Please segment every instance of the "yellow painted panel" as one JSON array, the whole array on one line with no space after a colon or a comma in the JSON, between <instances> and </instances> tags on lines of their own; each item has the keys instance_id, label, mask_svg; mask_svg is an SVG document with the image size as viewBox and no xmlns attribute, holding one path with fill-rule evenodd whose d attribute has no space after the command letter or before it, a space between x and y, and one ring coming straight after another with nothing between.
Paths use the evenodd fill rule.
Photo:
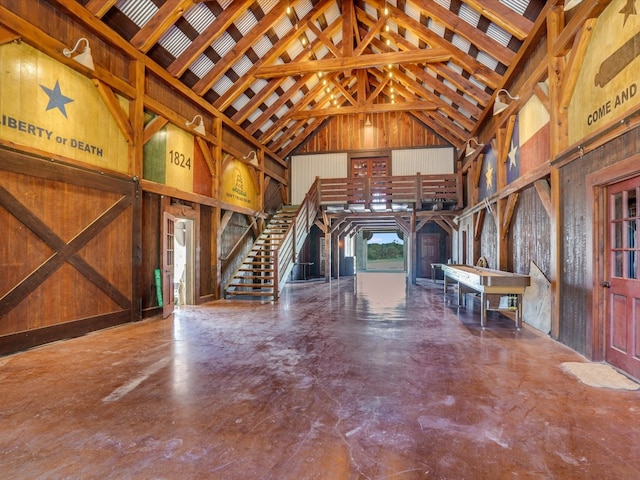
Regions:
<instances>
[{"instance_id":1,"label":"yellow painted panel","mask_svg":"<svg viewBox=\"0 0 640 480\"><path fill-rule=\"evenodd\" d=\"M640 93L638 89L638 71L640 64L638 57L640 46L640 16L635 13L633 3L626 0L613 0L600 17L595 26L570 105L568 115L569 143L574 144L590 133L605 126L640 103Z\"/></svg>"},{"instance_id":2,"label":"yellow painted panel","mask_svg":"<svg viewBox=\"0 0 640 480\"><path fill-rule=\"evenodd\" d=\"M220 199L224 202L255 210L259 210L260 206L260 202L258 185L259 177L256 171L251 167L235 159L227 163L222 174L221 189L221 195Z\"/></svg>"},{"instance_id":3,"label":"yellow painted panel","mask_svg":"<svg viewBox=\"0 0 640 480\"><path fill-rule=\"evenodd\" d=\"M165 184L188 192L193 192L194 143L194 138L192 134L188 133L172 124L168 124L166 128L166 160L165 169L166 175Z\"/></svg>"},{"instance_id":4,"label":"yellow painted panel","mask_svg":"<svg viewBox=\"0 0 640 480\"><path fill-rule=\"evenodd\" d=\"M91 80L24 43L8 43L0 47L0 137L4 140L114 171L127 172L128 164L128 146L126 140L97 91Z\"/></svg>"}]
</instances>

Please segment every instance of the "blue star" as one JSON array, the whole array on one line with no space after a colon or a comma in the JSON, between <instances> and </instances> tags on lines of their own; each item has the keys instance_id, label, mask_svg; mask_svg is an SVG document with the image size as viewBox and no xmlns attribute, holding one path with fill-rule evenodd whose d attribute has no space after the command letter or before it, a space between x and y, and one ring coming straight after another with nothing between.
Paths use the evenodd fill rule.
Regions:
<instances>
[{"instance_id":1,"label":"blue star","mask_svg":"<svg viewBox=\"0 0 640 480\"><path fill-rule=\"evenodd\" d=\"M53 89L50 89L40 84L41 87L49 97L49 101L46 109L47 111L54 108L58 108L63 115L67 118L67 115L65 106L66 104L75 101L68 97L64 96L61 92L58 80L56 80L56 83Z\"/></svg>"}]
</instances>

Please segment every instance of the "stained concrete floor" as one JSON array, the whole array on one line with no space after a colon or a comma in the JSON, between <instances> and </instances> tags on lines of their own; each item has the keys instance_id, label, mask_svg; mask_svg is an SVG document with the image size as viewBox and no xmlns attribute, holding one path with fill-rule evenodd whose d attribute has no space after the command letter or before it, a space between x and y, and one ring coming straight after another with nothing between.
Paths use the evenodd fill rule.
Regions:
<instances>
[{"instance_id":1,"label":"stained concrete floor","mask_svg":"<svg viewBox=\"0 0 640 480\"><path fill-rule=\"evenodd\" d=\"M155 318L0 358L0 477L4 479L274 479L640 479L640 393L587 387L561 370L560 363L585 359L529 327L516 332L511 321L492 311L486 331L479 328L479 312L453 306L454 295L443 303L442 285L425 280L406 288L403 274L368 273L327 283L315 282L290 284L277 304L224 300L199 307L182 307L166 320Z\"/></svg>"}]
</instances>

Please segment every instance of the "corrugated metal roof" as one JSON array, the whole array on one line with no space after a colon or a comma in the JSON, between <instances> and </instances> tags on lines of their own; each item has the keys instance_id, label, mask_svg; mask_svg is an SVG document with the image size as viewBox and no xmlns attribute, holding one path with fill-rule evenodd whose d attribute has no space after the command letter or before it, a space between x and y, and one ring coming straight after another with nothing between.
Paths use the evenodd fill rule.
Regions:
<instances>
[{"instance_id":1,"label":"corrugated metal roof","mask_svg":"<svg viewBox=\"0 0 640 480\"><path fill-rule=\"evenodd\" d=\"M181 5L185 10L174 25L157 22L160 32L151 32L159 39L156 45L145 46L149 56L160 64L166 65L181 58L188 49L195 61L184 62L190 74L177 77L193 83L193 76L202 79L218 64L225 67L212 88L216 100L230 106L229 116L250 104L248 98L257 98L254 111L246 113L243 118L264 123L254 126L255 136L270 129L274 118L280 132L285 131L284 145L292 133L303 130L308 120L286 119L291 110L313 111L327 106L329 95L319 83L318 77L302 67L317 59L334 59L342 47L343 27L341 23L345 17L342 1L290 0L295 13L289 16L283 13L269 29L261 21L282 2L275 0L256 0L247 8L239 8L240 2L232 0L207 0ZM433 79L427 84L399 62L398 69L405 73L392 81L397 84L395 102L412 102L416 99L410 93L405 99L402 92L436 91L440 101L458 110L461 117L477 122L480 116L472 117L464 108L468 103L457 104L460 95L481 111L490 105L479 104L477 91L464 92L466 80L488 95L502 86L503 76L509 65L502 65L493 55L491 41L497 50L512 49L516 59L521 39L516 42L500 21L483 17L483 11L464 1L436 0L432 3L415 0L391 1L389 17L384 21L389 33L383 28L366 47L362 57L398 52L400 60L404 51L428 48L444 48L450 52L451 60L438 64L417 63ZM159 0L118 0L113 7L123 14L103 16L101 20L117 32L131 37L136 34L132 26L154 28L150 22L164 3ZM340 83L356 100L356 105L370 105L370 100L357 98L363 91L371 95L387 76L386 68L373 61L370 66L333 70L334 84ZM469 122L461 127L450 107L446 113L436 109L422 112L421 121L432 121L440 135L445 135L454 144L465 143L459 132L468 134ZM302 35L316 44L313 53L300 66L300 72L282 76L270 74L267 78L249 78L247 82L237 82L237 78L261 71L255 64L269 58L261 67L268 68L295 61L309 48L301 45ZM527 18L518 25L519 29L531 28L546 2L542 0L499 0L502 5ZM355 21L361 22L357 32L366 32L383 13L382 3L364 0L355 4ZM481 28L477 36L469 35L466 25L428 10L435 4L449 11L474 28ZM267 33L255 35L256 39L240 59L234 49L241 37L253 36L258 28ZM261 110L277 101L283 92L289 97L288 102L265 122ZM210 31L218 15L231 15L232 26L224 32ZM323 30L325 38L318 39L317 34L304 24L303 20L314 8L319 10L313 21L315 29ZM190 48L198 34L214 40L192 53ZM494 71L496 76L478 75L473 65L477 62ZM294 92L290 91L303 75L309 77L304 87ZM390 91L388 84L373 104L389 97ZM351 105L340 92L338 104ZM482 8L494 8L496 14L502 11L491 2ZM336 95L340 91L330 81L329 90ZM368 83L365 89L358 88L357 82L363 80ZM125 15L127 22L124 26L116 25ZM362 68L369 73L363 76L355 73ZM330 50L325 43L327 37L334 45ZM363 39L348 38L356 45ZM387 37L400 40L386 44ZM278 55L271 54L276 46L280 49ZM309 95L315 100L306 105ZM430 42L431 34L439 39Z\"/></svg>"}]
</instances>

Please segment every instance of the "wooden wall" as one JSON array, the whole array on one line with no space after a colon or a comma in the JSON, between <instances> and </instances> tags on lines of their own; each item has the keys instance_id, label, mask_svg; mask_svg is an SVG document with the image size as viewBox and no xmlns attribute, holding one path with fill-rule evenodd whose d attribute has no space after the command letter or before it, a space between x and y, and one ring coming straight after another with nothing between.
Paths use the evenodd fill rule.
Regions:
<instances>
[{"instance_id":1,"label":"wooden wall","mask_svg":"<svg viewBox=\"0 0 640 480\"><path fill-rule=\"evenodd\" d=\"M495 269L499 268L498 262L497 241L497 227L494 218L491 213L486 212L481 232L481 244L480 255L487 259L489 268ZM469 255L468 263L472 263L473 255Z\"/></svg>"},{"instance_id":2,"label":"wooden wall","mask_svg":"<svg viewBox=\"0 0 640 480\"><path fill-rule=\"evenodd\" d=\"M325 122L318 132L296 149L292 154L298 154L328 152L404 148L435 146L450 146L449 142L440 137L413 116L404 112L388 112L379 114L359 115L343 115L337 116ZM371 120L372 126L364 126L367 116Z\"/></svg>"},{"instance_id":3,"label":"wooden wall","mask_svg":"<svg viewBox=\"0 0 640 480\"><path fill-rule=\"evenodd\" d=\"M0 253L0 354L16 351L50 341L76 336L98 329L138 319L138 273L140 257L139 238L139 203L136 183L126 177L105 175L50 160L6 150L0 150L0 223L3 227Z\"/></svg>"},{"instance_id":4,"label":"wooden wall","mask_svg":"<svg viewBox=\"0 0 640 480\"><path fill-rule=\"evenodd\" d=\"M560 314L561 320L558 340L581 353L586 353L590 347L587 343L586 319L592 306L588 299L592 285L587 284L587 279L592 278L587 271L587 259L596 255L591 244L587 244L587 230L592 228L593 218L589 217L585 176L630 157L640 151L640 132L637 128L588 153L560 169L560 177L562 197L560 206L562 219L559 235L563 240L561 247L561 268L560 287L562 294L560 298Z\"/></svg>"},{"instance_id":5,"label":"wooden wall","mask_svg":"<svg viewBox=\"0 0 640 480\"><path fill-rule=\"evenodd\" d=\"M532 186L520 192L518 204L515 210L509 233L509 246L511 254L509 257L508 270L516 273L529 274L530 262L534 262L548 279L551 274L551 262L550 258L551 246L549 216L544 208L536 191Z\"/></svg>"}]
</instances>

